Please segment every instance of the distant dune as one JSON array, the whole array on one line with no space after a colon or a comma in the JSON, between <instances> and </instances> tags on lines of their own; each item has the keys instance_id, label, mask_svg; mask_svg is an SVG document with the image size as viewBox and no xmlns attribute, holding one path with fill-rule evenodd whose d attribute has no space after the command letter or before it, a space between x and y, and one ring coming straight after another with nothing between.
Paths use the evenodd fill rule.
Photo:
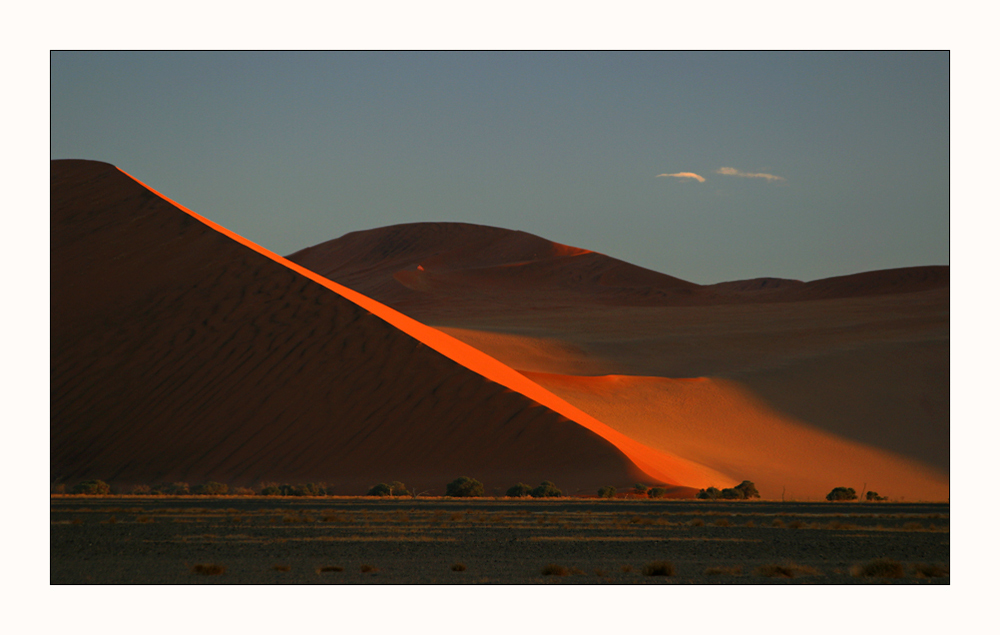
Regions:
<instances>
[{"instance_id":1,"label":"distant dune","mask_svg":"<svg viewBox=\"0 0 1000 635\"><path fill-rule=\"evenodd\" d=\"M465 474L483 481L489 493L522 482L554 481L568 493L642 481L672 484L674 495L691 495L690 488L716 474L711 469L646 446L607 426L483 353L272 254L162 197L109 164L84 161L53 161L51 193L51 476L54 483L99 478L120 486L141 483L218 480L235 486L274 482L327 482L336 493L356 494L381 481L400 480L417 489L443 493L445 483Z\"/></svg>"},{"instance_id":2,"label":"distant dune","mask_svg":"<svg viewBox=\"0 0 1000 635\"><path fill-rule=\"evenodd\" d=\"M722 487L751 478L766 497L821 498L835 486L867 487L894 498L940 500L949 496L949 267L935 266L868 272L808 282L768 278L700 286L596 253L555 243L521 232L456 223L417 223L358 232L294 253L289 259L438 328L495 357L624 435L724 475L709 484Z\"/></svg>"}]
</instances>

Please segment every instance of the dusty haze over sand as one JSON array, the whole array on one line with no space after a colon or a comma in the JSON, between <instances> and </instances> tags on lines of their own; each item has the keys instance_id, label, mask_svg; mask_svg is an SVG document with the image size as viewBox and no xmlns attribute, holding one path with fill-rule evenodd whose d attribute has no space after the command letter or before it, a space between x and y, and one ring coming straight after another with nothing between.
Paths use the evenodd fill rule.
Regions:
<instances>
[{"instance_id":1,"label":"dusty haze over sand","mask_svg":"<svg viewBox=\"0 0 1000 635\"><path fill-rule=\"evenodd\" d=\"M745 478L753 480L764 497L821 498L835 486L867 487L891 498L945 500L949 494L949 269L939 266L869 272L809 282L767 278L700 286L589 251L554 243L526 233L457 223L420 223L356 232L293 254L289 259L440 329L484 351L627 436L723 475L689 485L728 487Z\"/></svg>"},{"instance_id":2,"label":"dusty haze over sand","mask_svg":"<svg viewBox=\"0 0 1000 635\"><path fill-rule=\"evenodd\" d=\"M518 482L555 481L569 493L643 480L684 486L711 477L712 470L646 446L610 428L483 353L272 254L177 205L108 164L85 161L53 161L51 201L51 475L54 483L99 478L115 484L218 480L233 485L255 485L263 481L329 483L334 493L359 494L377 482L400 479L412 487L443 492L446 483L464 474L480 479L490 492ZM673 488L674 495L690 495L690 490Z\"/></svg>"}]
</instances>

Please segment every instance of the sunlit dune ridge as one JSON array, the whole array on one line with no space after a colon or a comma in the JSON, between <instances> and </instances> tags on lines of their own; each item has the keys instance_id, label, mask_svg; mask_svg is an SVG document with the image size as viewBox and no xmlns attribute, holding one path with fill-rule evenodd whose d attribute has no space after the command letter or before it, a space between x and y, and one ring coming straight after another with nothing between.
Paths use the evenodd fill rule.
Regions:
<instances>
[{"instance_id":1,"label":"sunlit dune ridge","mask_svg":"<svg viewBox=\"0 0 1000 635\"><path fill-rule=\"evenodd\" d=\"M436 329L423 324L385 305L323 277L274 253L190 210L129 175L139 184L188 214L230 238L322 285L370 312L440 353L488 379L526 396L592 431L613 444L655 481L677 485L698 486L708 481L723 479L722 475L684 459L648 447L624 435L543 388L523 375L477 349Z\"/></svg>"}]
</instances>

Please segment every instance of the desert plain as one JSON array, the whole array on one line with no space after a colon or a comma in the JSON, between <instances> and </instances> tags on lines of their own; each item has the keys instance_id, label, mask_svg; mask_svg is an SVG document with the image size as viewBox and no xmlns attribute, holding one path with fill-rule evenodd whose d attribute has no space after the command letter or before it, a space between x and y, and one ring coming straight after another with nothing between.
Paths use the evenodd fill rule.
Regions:
<instances>
[{"instance_id":1,"label":"desert plain","mask_svg":"<svg viewBox=\"0 0 1000 635\"><path fill-rule=\"evenodd\" d=\"M763 566L795 563L794 581L855 582L852 567L884 556L902 564L904 581L934 580L948 561L949 440L949 268L926 265L807 281L764 278L698 285L594 252L513 230L458 223L417 223L357 232L281 257L210 221L107 163L70 160L51 162L51 483L65 492L84 480L102 479L120 494L158 483L214 481L249 489L264 483L326 483L325 499L52 497L52 582L552 582L756 582L783 579L755 573ZM571 500L442 499L447 484L461 475L478 479L492 496L517 483L555 482ZM609 485L623 491L639 482L662 487L667 500L607 501L588 498ZM729 488L753 480L763 501L692 501L703 488ZM361 498L373 485L397 479L425 493L420 499L383 501ZM839 486L880 493L880 503L821 502ZM643 566L670 560L674 576L643 576ZM227 570L219 576L192 574L190 567L218 562ZM547 565L566 568L566 575L541 575Z\"/></svg>"}]
</instances>

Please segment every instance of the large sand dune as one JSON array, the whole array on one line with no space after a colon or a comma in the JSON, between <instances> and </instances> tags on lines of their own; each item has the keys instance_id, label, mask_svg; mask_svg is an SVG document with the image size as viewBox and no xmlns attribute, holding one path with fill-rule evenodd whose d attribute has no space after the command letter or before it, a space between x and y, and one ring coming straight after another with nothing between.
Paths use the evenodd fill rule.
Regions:
<instances>
[{"instance_id":1,"label":"large sand dune","mask_svg":"<svg viewBox=\"0 0 1000 635\"><path fill-rule=\"evenodd\" d=\"M238 485L277 482L327 482L338 493L361 493L376 482L399 479L414 487L442 492L447 482L463 474L481 479L490 491L521 481L553 480L569 492L593 490L604 484L626 485L638 480L697 486L715 474L711 469L644 445L607 426L484 353L270 253L179 206L110 165L85 161L55 161L52 165L51 218L51 468L53 482L100 478L116 484L216 480Z\"/></svg>"},{"instance_id":2,"label":"large sand dune","mask_svg":"<svg viewBox=\"0 0 1000 635\"><path fill-rule=\"evenodd\" d=\"M634 266L597 253L553 243L526 233L454 223L425 223L358 232L293 254L290 259L445 331L491 355L629 437L715 471L734 482L748 478L768 497L820 498L835 486L868 487L895 498L938 500L949 497L949 267L919 267L863 273L809 282L775 279L746 280L701 286ZM699 486L731 484L700 481Z\"/></svg>"}]
</instances>

